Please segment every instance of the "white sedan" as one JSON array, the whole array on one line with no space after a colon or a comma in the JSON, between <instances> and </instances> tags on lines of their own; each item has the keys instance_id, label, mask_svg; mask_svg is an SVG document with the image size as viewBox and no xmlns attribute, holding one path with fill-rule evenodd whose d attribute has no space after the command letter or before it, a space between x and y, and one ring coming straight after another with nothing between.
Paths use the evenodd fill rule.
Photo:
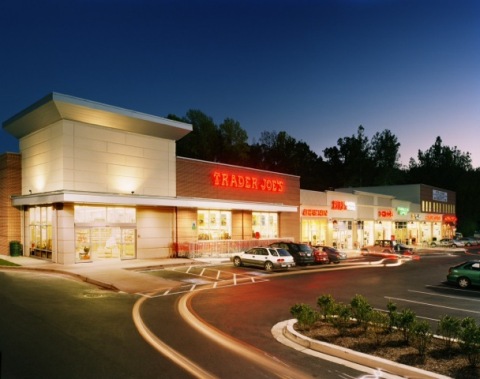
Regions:
<instances>
[{"instance_id":1,"label":"white sedan","mask_svg":"<svg viewBox=\"0 0 480 379\"><path fill-rule=\"evenodd\" d=\"M235 267L246 266L255 266L262 267L267 271L271 271L275 269L289 268L295 266L294 259L286 249L266 247L256 247L234 255L231 258Z\"/></svg>"}]
</instances>

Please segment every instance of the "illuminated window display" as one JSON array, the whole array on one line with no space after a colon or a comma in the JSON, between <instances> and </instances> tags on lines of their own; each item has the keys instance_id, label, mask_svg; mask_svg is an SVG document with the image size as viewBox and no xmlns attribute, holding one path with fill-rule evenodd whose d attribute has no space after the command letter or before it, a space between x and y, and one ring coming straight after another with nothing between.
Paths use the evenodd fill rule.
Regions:
<instances>
[{"instance_id":1,"label":"illuminated window display","mask_svg":"<svg viewBox=\"0 0 480 379\"><path fill-rule=\"evenodd\" d=\"M39 207L31 208L29 212L30 219L29 222L31 246L31 255L38 256L51 259L52 249L52 206L48 207Z\"/></svg>"},{"instance_id":2,"label":"illuminated window display","mask_svg":"<svg viewBox=\"0 0 480 379\"><path fill-rule=\"evenodd\" d=\"M278 213L262 212L252 212L252 236L256 238L278 238Z\"/></svg>"},{"instance_id":3,"label":"illuminated window display","mask_svg":"<svg viewBox=\"0 0 480 379\"><path fill-rule=\"evenodd\" d=\"M232 216L230 211L206 210L198 210L197 218L198 230L198 240L223 240L231 238L232 222Z\"/></svg>"},{"instance_id":4,"label":"illuminated window display","mask_svg":"<svg viewBox=\"0 0 480 379\"><path fill-rule=\"evenodd\" d=\"M75 248L77 261L88 261L94 259L128 259L135 258L136 244L136 212L135 208L121 207L75 206Z\"/></svg>"}]
</instances>

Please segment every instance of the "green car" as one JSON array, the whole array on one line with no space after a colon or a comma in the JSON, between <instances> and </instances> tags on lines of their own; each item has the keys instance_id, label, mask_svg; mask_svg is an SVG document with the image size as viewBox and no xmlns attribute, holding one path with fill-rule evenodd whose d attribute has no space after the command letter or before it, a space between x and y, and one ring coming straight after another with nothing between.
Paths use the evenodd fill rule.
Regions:
<instances>
[{"instance_id":1,"label":"green car","mask_svg":"<svg viewBox=\"0 0 480 379\"><path fill-rule=\"evenodd\" d=\"M456 283L459 287L463 288L467 288L471 285L480 285L480 260L476 260L472 261L467 261L459 264L450 268L446 279L450 282Z\"/></svg>"}]
</instances>

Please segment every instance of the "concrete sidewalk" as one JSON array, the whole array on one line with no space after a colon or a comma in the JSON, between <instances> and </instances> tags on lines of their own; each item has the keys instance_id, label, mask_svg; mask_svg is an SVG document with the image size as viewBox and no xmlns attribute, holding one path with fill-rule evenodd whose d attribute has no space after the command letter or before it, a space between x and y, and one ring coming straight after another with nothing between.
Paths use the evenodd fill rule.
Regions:
<instances>
[{"instance_id":1,"label":"concrete sidewalk","mask_svg":"<svg viewBox=\"0 0 480 379\"><path fill-rule=\"evenodd\" d=\"M223 258L201 259L174 258L156 259L140 259L128 260L87 262L68 265L54 263L36 258L21 256L8 256L0 255L0 258L19 265L20 266L0 266L0 270L32 270L40 272L69 275L83 281L108 289L130 293L141 293L146 294L175 287L183 283L140 272L144 271L168 267L228 262L228 259Z\"/></svg>"}]
</instances>

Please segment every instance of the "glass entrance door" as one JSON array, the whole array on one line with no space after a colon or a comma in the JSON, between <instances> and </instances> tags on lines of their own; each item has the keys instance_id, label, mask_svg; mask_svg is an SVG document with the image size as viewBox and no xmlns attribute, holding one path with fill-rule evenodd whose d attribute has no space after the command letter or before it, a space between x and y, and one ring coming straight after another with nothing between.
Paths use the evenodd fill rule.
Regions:
<instances>
[{"instance_id":1,"label":"glass entrance door","mask_svg":"<svg viewBox=\"0 0 480 379\"><path fill-rule=\"evenodd\" d=\"M121 244L120 249L121 259L132 259L136 257L136 229L130 228L121 228Z\"/></svg>"},{"instance_id":2,"label":"glass entrance door","mask_svg":"<svg viewBox=\"0 0 480 379\"><path fill-rule=\"evenodd\" d=\"M132 259L136 257L136 228L106 227L91 227L89 228L80 228L76 229L76 250L78 251L77 260Z\"/></svg>"}]
</instances>

